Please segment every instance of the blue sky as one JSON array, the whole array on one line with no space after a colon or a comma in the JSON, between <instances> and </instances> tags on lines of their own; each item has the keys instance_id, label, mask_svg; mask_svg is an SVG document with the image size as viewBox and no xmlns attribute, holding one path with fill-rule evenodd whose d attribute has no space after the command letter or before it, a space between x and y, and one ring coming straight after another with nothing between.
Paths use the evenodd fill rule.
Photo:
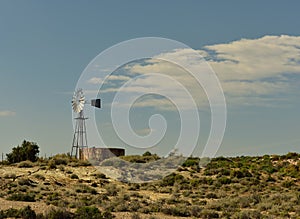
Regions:
<instances>
[{"instance_id":1,"label":"blue sky","mask_svg":"<svg viewBox=\"0 0 300 219\"><path fill-rule=\"evenodd\" d=\"M258 1L222 1L153 1L149 2L135 1L126 2L122 1L75 1L0 1L0 100L0 152L6 153L24 139L38 142L41 148L41 155L69 151L72 138L72 118L70 100L78 79L86 66L93 58L105 49L117 43L134 38L152 36L168 38L182 42L196 50L226 55L217 58L221 60L233 58L239 60L240 66L218 64L217 59L210 62L216 73L227 82L237 78L237 84L224 83L226 99L228 99L228 119L224 140L219 151L219 155L231 155L277 153L285 153L289 151L299 151L300 139L298 134L300 129L299 104L299 56L300 16L298 11L300 4L296 1L285 2L281 1L264 2ZM237 77L239 72L235 69L246 69L247 59L261 56L264 61L257 66L258 71L249 70L247 77ZM295 68L282 68L286 63L280 61L287 58L294 61ZM265 41L272 43L270 48L265 47ZM277 83L264 84L264 81L272 81ZM269 54L268 50L277 55ZM240 39L249 39L246 42ZM280 47L287 44L290 46Z\"/></svg>"}]
</instances>

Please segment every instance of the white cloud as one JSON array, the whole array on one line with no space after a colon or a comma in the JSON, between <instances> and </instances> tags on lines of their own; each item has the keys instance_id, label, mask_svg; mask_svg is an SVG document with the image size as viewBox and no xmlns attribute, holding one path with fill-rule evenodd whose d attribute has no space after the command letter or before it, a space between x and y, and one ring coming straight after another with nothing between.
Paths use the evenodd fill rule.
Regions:
<instances>
[{"instance_id":1,"label":"white cloud","mask_svg":"<svg viewBox=\"0 0 300 219\"><path fill-rule=\"evenodd\" d=\"M16 116L14 115L16 115L16 112L7 110L5 111L0 111L0 117Z\"/></svg>"},{"instance_id":2,"label":"white cloud","mask_svg":"<svg viewBox=\"0 0 300 219\"><path fill-rule=\"evenodd\" d=\"M203 47L207 50L216 54L209 62L218 74L221 80L255 80L272 77L277 77L281 76L285 73L293 73L300 74L300 37L282 35L284 36L267 36L257 39L243 39L226 44L220 44ZM208 58L212 57L206 56Z\"/></svg>"},{"instance_id":3,"label":"white cloud","mask_svg":"<svg viewBox=\"0 0 300 219\"><path fill-rule=\"evenodd\" d=\"M277 99L273 97L279 94L287 94L291 92L295 92L295 87L292 85L293 81L285 75L290 74L300 74L300 37L282 35L284 36L267 36L257 39L243 39L225 44L219 44L206 46L198 52L204 57L216 73L222 85L228 103L234 105L270 105L270 100L275 103ZM140 64L133 65L130 70L135 73L146 74L150 72L161 72L169 75L182 83L193 93L197 93L199 86L191 77L178 67L169 63L158 61L154 59L142 65ZM172 52L161 54L153 58L162 59L167 59L171 58L188 64L200 69L201 74L201 60L195 60L192 50L186 49L181 49ZM157 86L161 86L162 89L169 89L177 92L173 85L160 83L155 82ZM199 99L206 98L203 94ZM149 80L148 83L154 83Z\"/></svg>"},{"instance_id":4,"label":"white cloud","mask_svg":"<svg viewBox=\"0 0 300 219\"><path fill-rule=\"evenodd\" d=\"M198 70L199 74L207 69L203 63L206 60L218 77L225 94L227 103L232 106L250 105L265 106L270 106L279 102L286 102L282 97L278 97L279 94L289 94L295 91L294 81L288 75L300 75L300 37L283 35L281 36L266 36L256 39L243 39L223 44L208 45L197 51L205 58L200 59L194 55L194 50L190 49L180 49L165 53L160 54L142 63L131 64L123 67L132 74L133 78L123 75L111 75L104 81L106 82L119 80L124 82L132 79L136 81L132 87L126 87L122 92L134 93L139 92L143 93L152 90L158 93L168 90L172 94L177 97L176 100L182 105L188 106L187 100L181 94L176 84L172 83L166 83L166 80L160 80L156 77L138 77L152 73L160 73L169 76L182 84L192 95L197 104L201 107L208 105L208 101L205 93L202 88L190 74L176 64L167 62L162 60L177 60L181 63L185 63L193 68ZM138 106L144 107L149 106L155 106L162 109L174 109L168 102L163 103L164 100L150 98L136 104ZM102 92L117 92L119 88L115 86L117 84L109 83L114 86L107 86ZM92 78L88 81L92 84L101 84L103 81L99 78Z\"/></svg>"},{"instance_id":5,"label":"white cloud","mask_svg":"<svg viewBox=\"0 0 300 219\"><path fill-rule=\"evenodd\" d=\"M103 83L103 79L96 77L92 77L94 78L89 79L87 82L91 84L99 84Z\"/></svg>"},{"instance_id":6,"label":"white cloud","mask_svg":"<svg viewBox=\"0 0 300 219\"><path fill-rule=\"evenodd\" d=\"M96 84L109 83L111 81L126 81L130 79L130 77L123 75L110 75L110 76L104 79L102 78L97 77L93 77L87 81L90 84L94 84L98 85Z\"/></svg>"}]
</instances>

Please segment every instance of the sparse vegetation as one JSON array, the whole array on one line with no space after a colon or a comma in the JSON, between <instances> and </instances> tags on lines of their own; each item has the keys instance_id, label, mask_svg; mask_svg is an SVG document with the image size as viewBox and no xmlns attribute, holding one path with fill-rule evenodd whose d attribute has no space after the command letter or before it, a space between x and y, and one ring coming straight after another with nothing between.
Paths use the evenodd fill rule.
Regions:
<instances>
[{"instance_id":1,"label":"sparse vegetation","mask_svg":"<svg viewBox=\"0 0 300 219\"><path fill-rule=\"evenodd\" d=\"M86 162L79 161L66 154L56 155L50 158L38 159L34 162L25 160L19 163L5 166L2 162L0 183L1 189L0 200L38 204L43 202L49 209L44 212L35 212L30 207L14 209L7 209L0 211L0 219L9 217L49 219L62 218L78 219L83 218L160 218L169 217L206 218L296 218L300 213L300 178L299 174L300 160L300 155L296 153L290 153L282 156L277 155L257 157L249 157L245 156L228 158L222 157L215 158L202 166L201 159L192 157L187 159L177 171L165 177L161 180L148 183L123 183L110 179ZM124 156L123 159L132 162L136 165L156 160L157 156L147 152L141 156Z\"/></svg>"}]
</instances>

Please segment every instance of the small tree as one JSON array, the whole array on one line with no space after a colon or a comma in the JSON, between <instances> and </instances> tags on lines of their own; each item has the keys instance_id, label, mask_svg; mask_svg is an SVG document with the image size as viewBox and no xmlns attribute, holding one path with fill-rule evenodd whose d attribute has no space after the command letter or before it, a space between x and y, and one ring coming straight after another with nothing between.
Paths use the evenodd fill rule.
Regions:
<instances>
[{"instance_id":1,"label":"small tree","mask_svg":"<svg viewBox=\"0 0 300 219\"><path fill-rule=\"evenodd\" d=\"M152 155L151 152L147 151L142 155L145 156L151 156Z\"/></svg>"},{"instance_id":2,"label":"small tree","mask_svg":"<svg viewBox=\"0 0 300 219\"><path fill-rule=\"evenodd\" d=\"M6 153L7 159L7 161L10 163L16 163L27 160L34 162L38 160L39 146L35 143L24 140L21 146L18 146L13 148L11 153L7 154Z\"/></svg>"}]
</instances>

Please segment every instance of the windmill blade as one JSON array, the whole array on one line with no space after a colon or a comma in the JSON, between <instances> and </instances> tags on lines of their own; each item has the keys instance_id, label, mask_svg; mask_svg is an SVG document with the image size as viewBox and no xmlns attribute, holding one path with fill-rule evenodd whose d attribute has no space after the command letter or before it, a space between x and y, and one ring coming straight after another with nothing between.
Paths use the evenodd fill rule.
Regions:
<instances>
[{"instance_id":1,"label":"windmill blade","mask_svg":"<svg viewBox=\"0 0 300 219\"><path fill-rule=\"evenodd\" d=\"M78 89L74 94L72 100L72 108L75 113L79 113L83 110L85 101L85 99L82 89Z\"/></svg>"}]
</instances>

